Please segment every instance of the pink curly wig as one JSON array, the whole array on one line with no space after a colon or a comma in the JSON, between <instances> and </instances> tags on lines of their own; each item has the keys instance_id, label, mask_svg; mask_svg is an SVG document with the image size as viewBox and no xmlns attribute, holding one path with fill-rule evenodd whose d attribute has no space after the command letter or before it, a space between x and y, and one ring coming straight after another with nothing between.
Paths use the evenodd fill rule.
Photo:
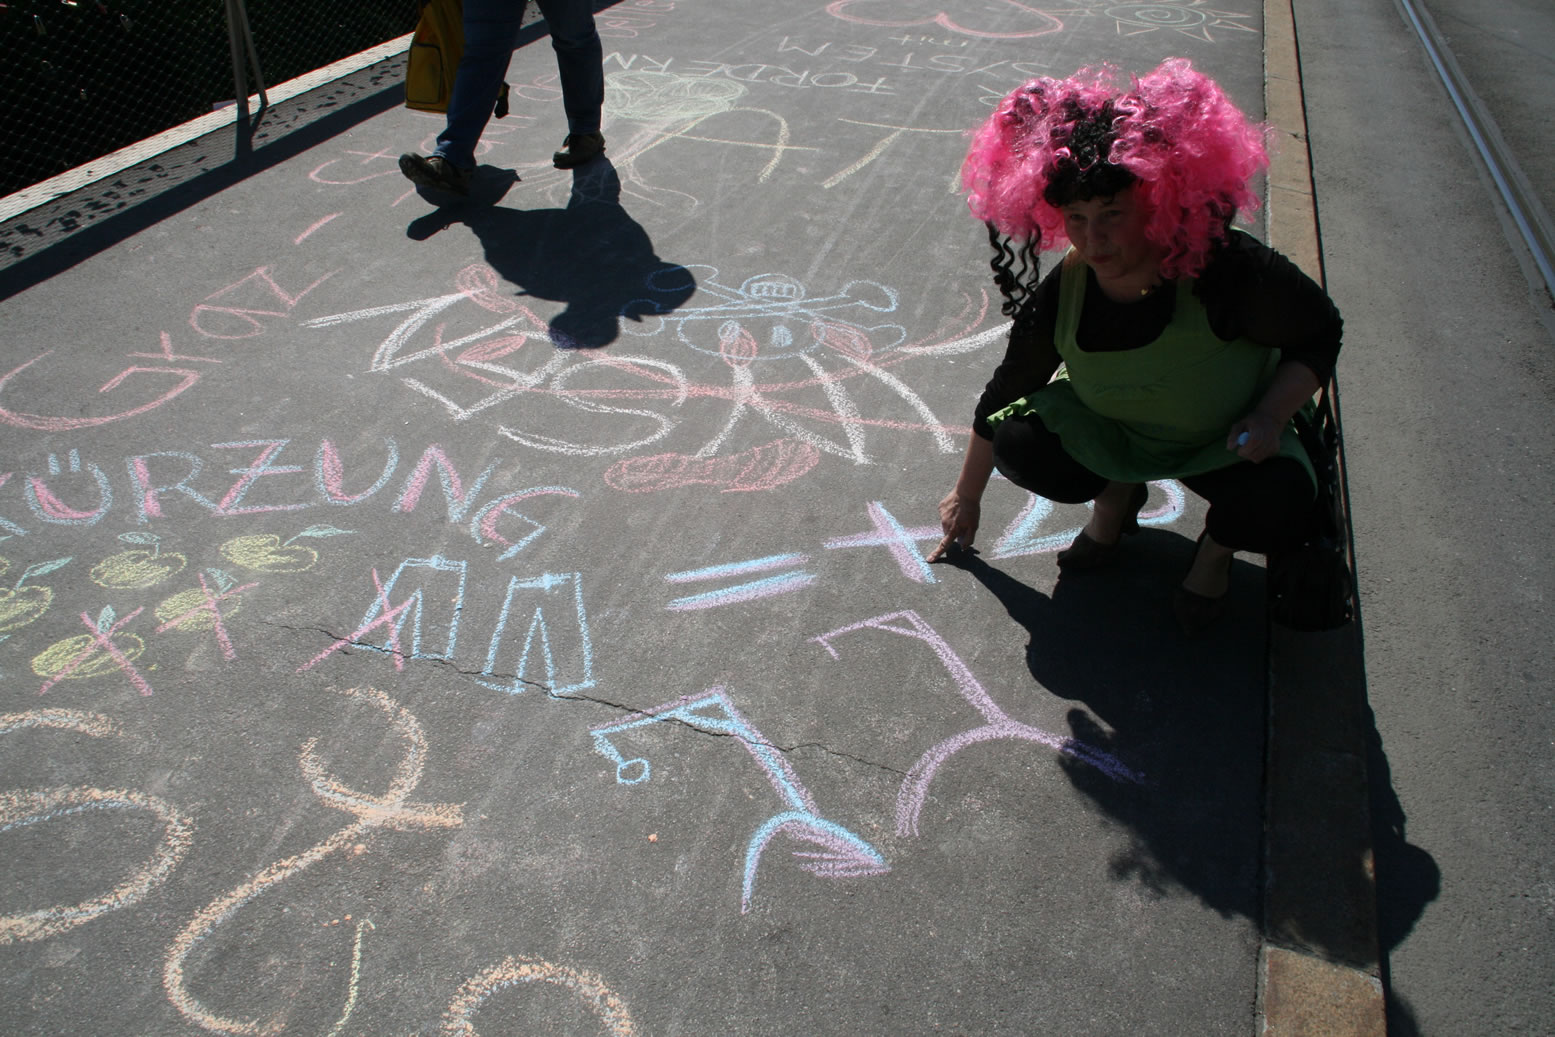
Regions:
<instances>
[{"instance_id":1,"label":"pink curly wig","mask_svg":"<svg viewBox=\"0 0 1555 1037\"><path fill-rule=\"evenodd\" d=\"M1133 78L1125 89L1112 65L1082 69L1068 79L1036 78L1011 92L975 134L962 168L962 182L972 214L1012 240L1051 250L1068 244L1060 206L1073 200L1107 195L1132 184L1136 200L1149 214L1145 235L1164 250L1161 273L1169 278L1197 276L1217 242L1224 240L1237 210L1254 210L1260 202L1247 183L1268 165L1265 127L1250 122L1213 80L1194 69L1187 59L1167 59L1146 76Z\"/></svg>"}]
</instances>

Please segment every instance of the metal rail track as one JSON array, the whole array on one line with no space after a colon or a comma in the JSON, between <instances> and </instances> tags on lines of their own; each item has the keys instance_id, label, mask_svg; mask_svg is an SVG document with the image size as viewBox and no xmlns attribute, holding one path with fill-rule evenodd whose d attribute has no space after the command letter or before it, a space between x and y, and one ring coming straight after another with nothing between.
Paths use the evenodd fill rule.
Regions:
<instances>
[{"instance_id":1,"label":"metal rail track","mask_svg":"<svg viewBox=\"0 0 1555 1037\"><path fill-rule=\"evenodd\" d=\"M1462 70L1428 12L1413 0L1397 0L1408 21L1420 39L1435 70L1446 89L1530 253L1544 283L1549 303L1555 305L1555 225L1529 184L1491 116L1470 86Z\"/></svg>"}]
</instances>

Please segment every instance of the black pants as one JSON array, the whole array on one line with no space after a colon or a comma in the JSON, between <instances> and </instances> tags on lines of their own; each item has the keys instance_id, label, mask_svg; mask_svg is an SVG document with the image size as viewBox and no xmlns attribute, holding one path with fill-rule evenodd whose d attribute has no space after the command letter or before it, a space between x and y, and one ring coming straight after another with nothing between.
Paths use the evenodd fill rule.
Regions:
<instances>
[{"instance_id":1,"label":"black pants","mask_svg":"<svg viewBox=\"0 0 1555 1037\"><path fill-rule=\"evenodd\" d=\"M1257 464L1245 461L1200 475L1183 477L1179 481L1210 504L1205 526L1216 543L1237 550L1266 554L1296 546L1305 531L1315 494L1311 479L1297 460L1277 456ZM1037 415L1009 418L997 426L993 441L995 466L1007 479L1030 492L1055 502L1077 504L1093 500L1109 481L1081 465L1065 451L1057 435L1048 430Z\"/></svg>"}]
</instances>

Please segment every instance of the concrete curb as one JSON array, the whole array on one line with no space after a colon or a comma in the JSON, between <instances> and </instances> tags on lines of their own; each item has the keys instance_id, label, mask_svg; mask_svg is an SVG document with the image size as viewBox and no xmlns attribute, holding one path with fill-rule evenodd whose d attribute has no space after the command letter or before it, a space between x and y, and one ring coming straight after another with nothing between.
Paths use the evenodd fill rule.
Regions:
<instances>
[{"instance_id":1,"label":"concrete curb","mask_svg":"<svg viewBox=\"0 0 1555 1037\"><path fill-rule=\"evenodd\" d=\"M1386 1034L1385 1000L1380 975L1366 762L1367 709L1360 618L1341 630L1312 634L1271 626L1269 640L1268 743L1266 773L1264 936L1259 963L1257 1027L1264 1037L1382 1037ZM1269 242L1322 284L1324 280L1316 202L1311 176L1299 51L1291 0L1264 0L1266 119L1280 130L1269 171Z\"/></svg>"}]
</instances>

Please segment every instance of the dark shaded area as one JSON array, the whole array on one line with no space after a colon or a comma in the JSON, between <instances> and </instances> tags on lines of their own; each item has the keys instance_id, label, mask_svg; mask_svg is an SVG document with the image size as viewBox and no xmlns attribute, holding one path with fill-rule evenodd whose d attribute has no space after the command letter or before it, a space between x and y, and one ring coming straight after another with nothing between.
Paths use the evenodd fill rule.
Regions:
<instances>
[{"instance_id":1,"label":"dark shaded area","mask_svg":"<svg viewBox=\"0 0 1555 1037\"><path fill-rule=\"evenodd\" d=\"M14 192L206 113L232 100L234 87L226 12L220 0L84 0L62 3L57 0L15 0L0 7L0 50L7 58L0 76L0 138L7 141L5 162L0 168L0 195ZM266 84L283 82L412 31L418 8L412 0L375 0L346 4L320 4L305 0L265 0L248 6L250 28Z\"/></svg>"},{"instance_id":2,"label":"dark shaded area","mask_svg":"<svg viewBox=\"0 0 1555 1037\"><path fill-rule=\"evenodd\" d=\"M1394 1037L1419 1037L1421 1032L1411 1007L1393 989L1389 964L1391 952L1408 937L1424 913L1427 905L1437 899L1441 891L1441 872L1433 857L1426 850L1408 843L1405 812L1393 787L1390 767L1375 722L1368 709L1367 766L1377 891L1377 918L1381 973L1386 1002L1387 1032Z\"/></svg>"},{"instance_id":3,"label":"dark shaded area","mask_svg":"<svg viewBox=\"0 0 1555 1037\"><path fill-rule=\"evenodd\" d=\"M409 237L421 241L458 223L475 233L485 251L485 260L505 282L518 288L516 295L566 303L566 308L552 319L548 328L553 342L561 348L598 348L612 343L619 334L618 317L634 320L671 311L688 301L697 287L689 269L659 258L645 230L622 208L620 178L608 158L603 156L573 170L572 190L565 208L522 210L492 205L513 181L511 172L480 166L471 188L471 197L415 219L406 230Z\"/></svg>"},{"instance_id":4,"label":"dark shaded area","mask_svg":"<svg viewBox=\"0 0 1555 1037\"><path fill-rule=\"evenodd\" d=\"M1148 529L1127 542L1122 556L1104 569L1062 576L1049 597L971 553L959 552L948 560L980 580L1029 634L1026 659L1033 677L1051 693L1086 705L1069 711L1071 736L1114 755L1146 777L1143 786L1116 782L1093 767L1065 758L1065 770L1075 786L1130 832L1133 846L1107 863L1114 879L1135 881L1157 895L1182 888L1222 915L1260 919L1258 830L1247 818L1259 814L1265 688L1246 684L1245 673L1258 671L1264 648L1260 569L1242 563L1233 566L1231 614L1202 639L1186 639L1177 627L1171 611L1171 593L1192 560L1193 542L1177 534ZM1017 565L1052 565L1047 556L1017 560Z\"/></svg>"},{"instance_id":5,"label":"dark shaded area","mask_svg":"<svg viewBox=\"0 0 1555 1037\"><path fill-rule=\"evenodd\" d=\"M1346 651L1339 656L1356 714L1348 726L1364 744L1351 748L1363 756L1366 799L1365 836L1370 844L1375 895L1374 921L1377 968L1383 989L1387 1032L1394 1037L1418 1037L1421 1033L1412 1008L1393 988L1389 955L1409 936L1431 902L1441 893L1441 871L1431 854L1407 841L1407 818L1392 781L1392 772L1368 697L1365 664L1365 634L1363 604L1357 592L1352 623L1343 634ZM1358 556L1349 516L1351 503L1342 433L1339 457L1340 495L1345 516L1344 527L1352 560ZM1338 383L1332 391L1336 418L1343 417Z\"/></svg>"}]
</instances>

